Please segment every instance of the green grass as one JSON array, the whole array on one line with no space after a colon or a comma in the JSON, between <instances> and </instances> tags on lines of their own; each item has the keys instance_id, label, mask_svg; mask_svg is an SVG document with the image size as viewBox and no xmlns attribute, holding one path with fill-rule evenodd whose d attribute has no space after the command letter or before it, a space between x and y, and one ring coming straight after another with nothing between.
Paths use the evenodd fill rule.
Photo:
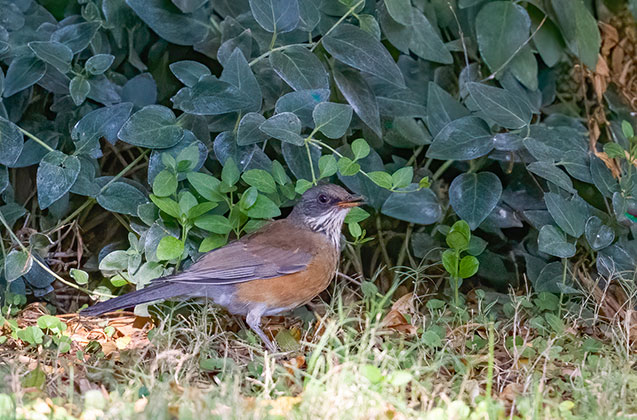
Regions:
<instances>
[{"instance_id":1,"label":"green grass","mask_svg":"<svg viewBox=\"0 0 637 420\"><path fill-rule=\"evenodd\" d=\"M296 312L302 318L288 317L285 322L300 326L301 342L293 340L294 326L279 333L278 340L282 347L295 349L277 355L266 354L256 335L234 325L234 320L216 308L182 304L172 308L164 304L160 322L151 334L152 345L142 350L122 350L117 360L93 352L86 363L73 362L76 356L60 356L47 349L0 350L0 419L120 419L279 418L376 418L485 419L628 418L637 417L637 371L630 324L621 319L605 319L592 296L565 298L549 294L509 295L471 290L459 310L449 305L451 298L424 293L400 309L408 324L393 330L385 325L393 299L377 293L370 282L361 287L338 281L331 289L331 303L315 305L316 315L304 310ZM35 359L42 366L51 366L42 385L36 386L25 362ZM408 273L420 291L426 287L415 271Z\"/></svg>"}]
</instances>

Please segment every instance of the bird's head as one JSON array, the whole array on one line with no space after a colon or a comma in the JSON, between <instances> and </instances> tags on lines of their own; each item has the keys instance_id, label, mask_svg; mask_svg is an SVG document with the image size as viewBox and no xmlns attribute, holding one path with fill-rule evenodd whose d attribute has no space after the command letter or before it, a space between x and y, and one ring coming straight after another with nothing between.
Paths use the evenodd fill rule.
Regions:
<instances>
[{"instance_id":1,"label":"bird's head","mask_svg":"<svg viewBox=\"0 0 637 420\"><path fill-rule=\"evenodd\" d=\"M350 209L362 204L362 197L353 195L340 186L332 184L325 184L310 188L303 194L300 200L295 206L289 217L294 221L302 224L314 231L324 233L331 237L339 238L342 225L346 216Z\"/></svg>"}]
</instances>

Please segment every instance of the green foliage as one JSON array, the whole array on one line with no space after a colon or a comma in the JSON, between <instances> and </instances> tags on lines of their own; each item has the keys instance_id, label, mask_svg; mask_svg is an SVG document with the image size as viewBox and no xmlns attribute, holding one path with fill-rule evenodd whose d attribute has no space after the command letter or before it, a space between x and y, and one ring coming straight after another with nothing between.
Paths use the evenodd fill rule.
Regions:
<instances>
[{"instance_id":1,"label":"green foliage","mask_svg":"<svg viewBox=\"0 0 637 420\"><path fill-rule=\"evenodd\" d=\"M407 253L421 257L444 241L434 224L465 220L471 230L489 233L489 252L471 254L472 244L454 248L441 259L454 278L464 278L480 265L479 275L501 286L512 280L514 267L524 263L527 276L537 288L555 290L561 280L553 266L558 260L593 253L599 275L635 270L636 199L634 118L626 105L616 100L608 113L609 135L601 137L599 150L592 151L575 103L560 102L562 64L575 60L595 69L601 40L594 14L584 1L550 1L550 8L511 1L459 1L443 7L404 0L360 1L253 0L236 2L140 0L85 0L63 10L49 2L26 0L10 6L10 17L0 22L0 212L3 229L9 231L20 218L47 238L63 221L84 220L89 212L101 208L130 229L128 248L110 243L100 254L99 268L111 277L109 288L132 283L139 287L177 265L253 230L287 211L298 195L319 182L340 182L367 200L368 212L352 211L346 222L356 247L368 242L367 231L379 229L364 221L368 214L396 219L393 230L415 224ZM13 238L5 238L0 289L43 296L52 290L53 277L46 271L48 246L34 240L25 252ZM598 156L602 149L619 164L614 174ZM72 277L79 288L90 282L87 273L73 272ZM25 193L29 175L36 195ZM516 240L507 239L514 227Z\"/></svg>"},{"instance_id":2,"label":"green foliage","mask_svg":"<svg viewBox=\"0 0 637 420\"><path fill-rule=\"evenodd\" d=\"M462 282L462 280L473 276L478 272L479 262L476 256L480 254L482 251L472 253L470 249L472 236L469 224L463 220L459 220L452 225L446 236L446 244L450 247L442 253L442 262L443 266L449 275L454 296L455 305L459 307L459 297L458 290ZM460 255L464 252L471 254L469 255Z\"/></svg>"}]
</instances>

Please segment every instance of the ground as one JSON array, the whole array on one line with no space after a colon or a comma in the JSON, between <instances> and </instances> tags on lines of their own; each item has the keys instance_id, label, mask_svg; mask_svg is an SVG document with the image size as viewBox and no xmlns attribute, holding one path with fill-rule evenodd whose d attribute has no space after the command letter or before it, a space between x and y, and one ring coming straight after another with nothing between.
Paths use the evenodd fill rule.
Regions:
<instances>
[{"instance_id":1,"label":"ground","mask_svg":"<svg viewBox=\"0 0 637 420\"><path fill-rule=\"evenodd\" d=\"M125 312L90 321L70 314L58 317L68 326L61 334L72 337L71 351L61 353L43 343L35 346L9 338L0 350L0 418L30 419L80 419L311 418L462 418L631 418L637 416L637 402L633 397L637 389L634 314L628 309L635 294L621 287L573 296L513 292L504 294L476 287L468 292L458 308L451 305L449 298L435 292L422 273L415 270L399 275L413 281L419 294L409 293L397 298L394 287L387 295L380 295L370 281L359 285L340 278L314 303L285 317L270 317L267 328L283 351L269 355L257 338L238 321L217 308L187 303L160 305L152 320ZM28 306L17 315L21 327L34 325L47 308L37 304ZM56 335L47 329L45 337Z\"/></svg>"}]
</instances>

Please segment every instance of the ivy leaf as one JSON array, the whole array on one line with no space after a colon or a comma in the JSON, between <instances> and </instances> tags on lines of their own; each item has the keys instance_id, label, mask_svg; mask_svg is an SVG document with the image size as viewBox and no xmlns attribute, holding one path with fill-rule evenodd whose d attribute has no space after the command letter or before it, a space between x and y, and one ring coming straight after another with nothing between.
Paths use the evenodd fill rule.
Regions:
<instances>
[{"instance_id":1,"label":"ivy leaf","mask_svg":"<svg viewBox=\"0 0 637 420\"><path fill-rule=\"evenodd\" d=\"M329 89L329 76L324 66L317 56L304 47L290 47L283 51L273 51L270 55L269 60L272 67L277 74L289 85L296 91L318 89Z\"/></svg>"},{"instance_id":2,"label":"ivy leaf","mask_svg":"<svg viewBox=\"0 0 637 420\"><path fill-rule=\"evenodd\" d=\"M91 87L90 82L84 77L79 75L70 80L69 87L69 91L75 105L78 106L82 104L90 93Z\"/></svg>"},{"instance_id":3,"label":"ivy leaf","mask_svg":"<svg viewBox=\"0 0 637 420\"><path fill-rule=\"evenodd\" d=\"M373 75L384 81L393 85L399 88L405 88L404 79L400 70L385 47L371 35L358 27L348 24L342 23L333 30L328 36L323 38L323 47L335 58L343 63L362 71Z\"/></svg>"},{"instance_id":4,"label":"ivy leaf","mask_svg":"<svg viewBox=\"0 0 637 420\"><path fill-rule=\"evenodd\" d=\"M189 14L184 14L176 7L171 3L161 0L126 0L126 2L143 21L160 36L171 43L185 46L189 46L203 40L208 33L208 29L207 22L203 19L200 20Z\"/></svg>"},{"instance_id":5,"label":"ivy leaf","mask_svg":"<svg viewBox=\"0 0 637 420\"><path fill-rule=\"evenodd\" d=\"M85 64L85 68L88 73L92 75L100 75L107 71L112 64L115 58L112 54L96 54L88 59Z\"/></svg>"},{"instance_id":6,"label":"ivy leaf","mask_svg":"<svg viewBox=\"0 0 637 420\"><path fill-rule=\"evenodd\" d=\"M126 182L120 181L116 181L101 190L97 197L97 201L104 209L119 213L137 216L137 212L138 206L148 202L145 194L137 188ZM95 181L105 186L113 177L101 177Z\"/></svg>"},{"instance_id":7,"label":"ivy leaf","mask_svg":"<svg viewBox=\"0 0 637 420\"><path fill-rule=\"evenodd\" d=\"M471 96L482 111L484 115L504 128L514 129L521 128L529 124L533 114L527 103L514 95L507 90L490 86L480 83L471 82L466 85Z\"/></svg>"},{"instance_id":8,"label":"ivy leaf","mask_svg":"<svg viewBox=\"0 0 637 420\"><path fill-rule=\"evenodd\" d=\"M558 26L564 37L568 47L585 65L591 69L595 69L601 44L601 37L596 20L591 14L584 2L580 0L563 1L557 0L551 0L551 5L557 18Z\"/></svg>"},{"instance_id":9,"label":"ivy leaf","mask_svg":"<svg viewBox=\"0 0 637 420\"><path fill-rule=\"evenodd\" d=\"M25 251L19 251L15 249L10 251L4 262L4 272L7 282L12 282L20 277L29 271L33 264L33 259L29 253Z\"/></svg>"},{"instance_id":10,"label":"ivy leaf","mask_svg":"<svg viewBox=\"0 0 637 420\"><path fill-rule=\"evenodd\" d=\"M288 112L281 112L283 113L276 114L265 121L259 126L259 129L270 137L276 138L284 142L300 146L304 145L304 139L300 136L302 125L300 120L294 113Z\"/></svg>"},{"instance_id":11,"label":"ivy leaf","mask_svg":"<svg viewBox=\"0 0 637 420\"><path fill-rule=\"evenodd\" d=\"M487 217L495 207L500 199L502 192L502 185L498 177L494 174L490 172L482 172L480 173L465 173L455 178L451 184L449 190L449 198L450 204L458 216L469 224L471 230L475 230Z\"/></svg>"},{"instance_id":12,"label":"ivy leaf","mask_svg":"<svg viewBox=\"0 0 637 420\"><path fill-rule=\"evenodd\" d=\"M80 171L81 165L79 159L75 156L69 156L59 151L55 150L44 156L38 167L36 180L38 197L38 202L41 209L46 209L69 191L75 182Z\"/></svg>"},{"instance_id":13,"label":"ivy leaf","mask_svg":"<svg viewBox=\"0 0 637 420\"><path fill-rule=\"evenodd\" d=\"M334 72L334 80L339 89L358 117L375 133L379 136L383 135L380 126L380 112L378 106L378 101L372 89L359 72L352 70L346 70L341 72L337 71Z\"/></svg>"},{"instance_id":14,"label":"ivy leaf","mask_svg":"<svg viewBox=\"0 0 637 420\"><path fill-rule=\"evenodd\" d=\"M295 29L299 22L299 6L297 0L250 0L249 3L252 14L257 22L262 28L271 33L282 33L289 32Z\"/></svg>"},{"instance_id":15,"label":"ivy leaf","mask_svg":"<svg viewBox=\"0 0 637 420\"><path fill-rule=\"evenodd\" d=\"M476 16L475 27L478 46L482 57L491 71L497 71L515 55L528 39L531 22L527 13L523 7L511 2L499 1L485 4Z\"/></svg>"},{"instance_id":16,"label":"ivy leaf","mask_svg":"<svg viewBox=\"0 0 637 420\"><path fill-rule=\"evenodd\" d=\"M313 109L313 118L316 128L328 138L335 139L342 137L349 127L352 116L352 109L349 105L329 102L321 102Z\"/></svg>"},{"instance_id":17,"label":"ivy leaf","mask_svg":"<svg viewBox=\"0 0 637 420\"><path fill-rule=\"evenodd\" d=\"M237 131L237 143L239 146L243 146L262 142L269 137L258 128L265 121L265 117L259 113L253 112L245 114L241 119Z\"/></svg>"},{"instance_id":18,"label":"ivy leaf","mask_svg":"<svg viewBox=\"0 0 637 420\"><path fill-rule=\"evenodd\" d=\"M174 146L184 137L184 129L178 125L175 115L170 109L160 105L149 105L138 111L129 118L119 131L118 135L121 140L130 144L143 147L156 148L166 148Z\"/></svg>"},{"instance_id":19,"label":"ivy leaf","mask_svg":"<svg viewBox=\"0 0 637 420\"><path fill-rule=\"evenodd\" d=\"M585 224L588 218L587 211L583 204L576 199L577 196L574 196L569 200L558 194L549 192L544 194L544 199L549 212L559 227L565 232L571 236L578 238L584 233Z\"/></svg>"},{"instance_id":20,"label":"ivy leaf","mask_svg":"<svg viewBox=\"0 0 637 420\"><path fill-rule=\"evenodd\" d=\"M84 50L93 39L100 27L100 22L82 22L80 23L67 25L62 27L51 34L51 41L56 41L67 46L75 54Z\"/></svg>"},{"instance_id":21,"label":"ivy leaf","mask_svg":"<svg viewBox=\"0 0 637 420\"><path fill-rule=\"evenodd\" d=\"M187 60L171 63L169 67L171 71L179 81L180 80L185 86L192 87L198 82L201 77L211 75L209 68L203 64L195 61Z\"/></svg>"},{"instance_id":22,"label":"ivy leaf","mask_svg":"<svg viewBox=\"0 0 637 420\"><path fill-rule=\"evenodd\" d=\"M541 228L538 237L538 247L539 251L561 258L569 258L575 255L576 249L572 243L567 242L566 237L558 228L552 225L546 225Z\"/></svg>"},{"instance_id":23,"label":"ivy leaf","mask_svg":"<svg viewBox=\"0 0 637 420\"><path fill-rule=\"evenodd\" d=\"M12 122L0 117L0 164L11 167L18 159L23 149L24 143L23 136L18 127Z\"/></svg>"},{"instance_id":24,"label":"ivy leaf","mask_svg":"<svg viewBox=\"0 0 637 420\"><path fill-rule=\"evenodd\" d=\"M471 160L485 155L492 151L495 144L495 140L487 125L482 119L472 116L468 116L454 120L449 123L437 134L427 152L427 157L446 160Z\"/></svg>"},{"instance_id":25,"label":"ivy leaf","mask_svg":"<svg viewBox=\"0 0 637 420\"><path fill-rule=\"evenodd\" d=\"M46 71L46 64L37 57L27 56L18 57L12 60L8 68L4 82L4 88L3 97L9 97L33 85L43 78Z\"/></svg>"},{"instance_id":26,"label":"ivy leaf","mask_svg":"<svg viewBox=\"0 0 637 420\"><path fill-rule=\"evenodd\" d=\"M395 192L391 193L382 206L381 213L390 217L409 222L425 225L432 224L440 220L442 213L442 208L434 192L425 188L420 190L407 193L403 192ZM405 188L411 190L416 190L416 183Z\"/></svg>"},{"instance_id":27,"label":"ivy leaf","mask_svg":"<svg viewBox=\"0 0 637 420\"><path fill-rule=\"evenodd\" d=\"M54 41L33 41L26 44L36 56L45 62L52 65L63 73L67 73L70 69L70 64L73 57L73 51L65 45Z\"/></svg>"},{"instance_id":28,"label":"ivy leaf","mask_svg":"<svg viewBox=\"0 0 637 420\"><path fill-rule=\"evenodd\" d=\"M612 228L602 223L601 219L596 216L591 216L587 221L585 227L585 235L589 244L594 251L598 251L610 245L615 238L615 233Z\"/></svg>"}]
</instances>

